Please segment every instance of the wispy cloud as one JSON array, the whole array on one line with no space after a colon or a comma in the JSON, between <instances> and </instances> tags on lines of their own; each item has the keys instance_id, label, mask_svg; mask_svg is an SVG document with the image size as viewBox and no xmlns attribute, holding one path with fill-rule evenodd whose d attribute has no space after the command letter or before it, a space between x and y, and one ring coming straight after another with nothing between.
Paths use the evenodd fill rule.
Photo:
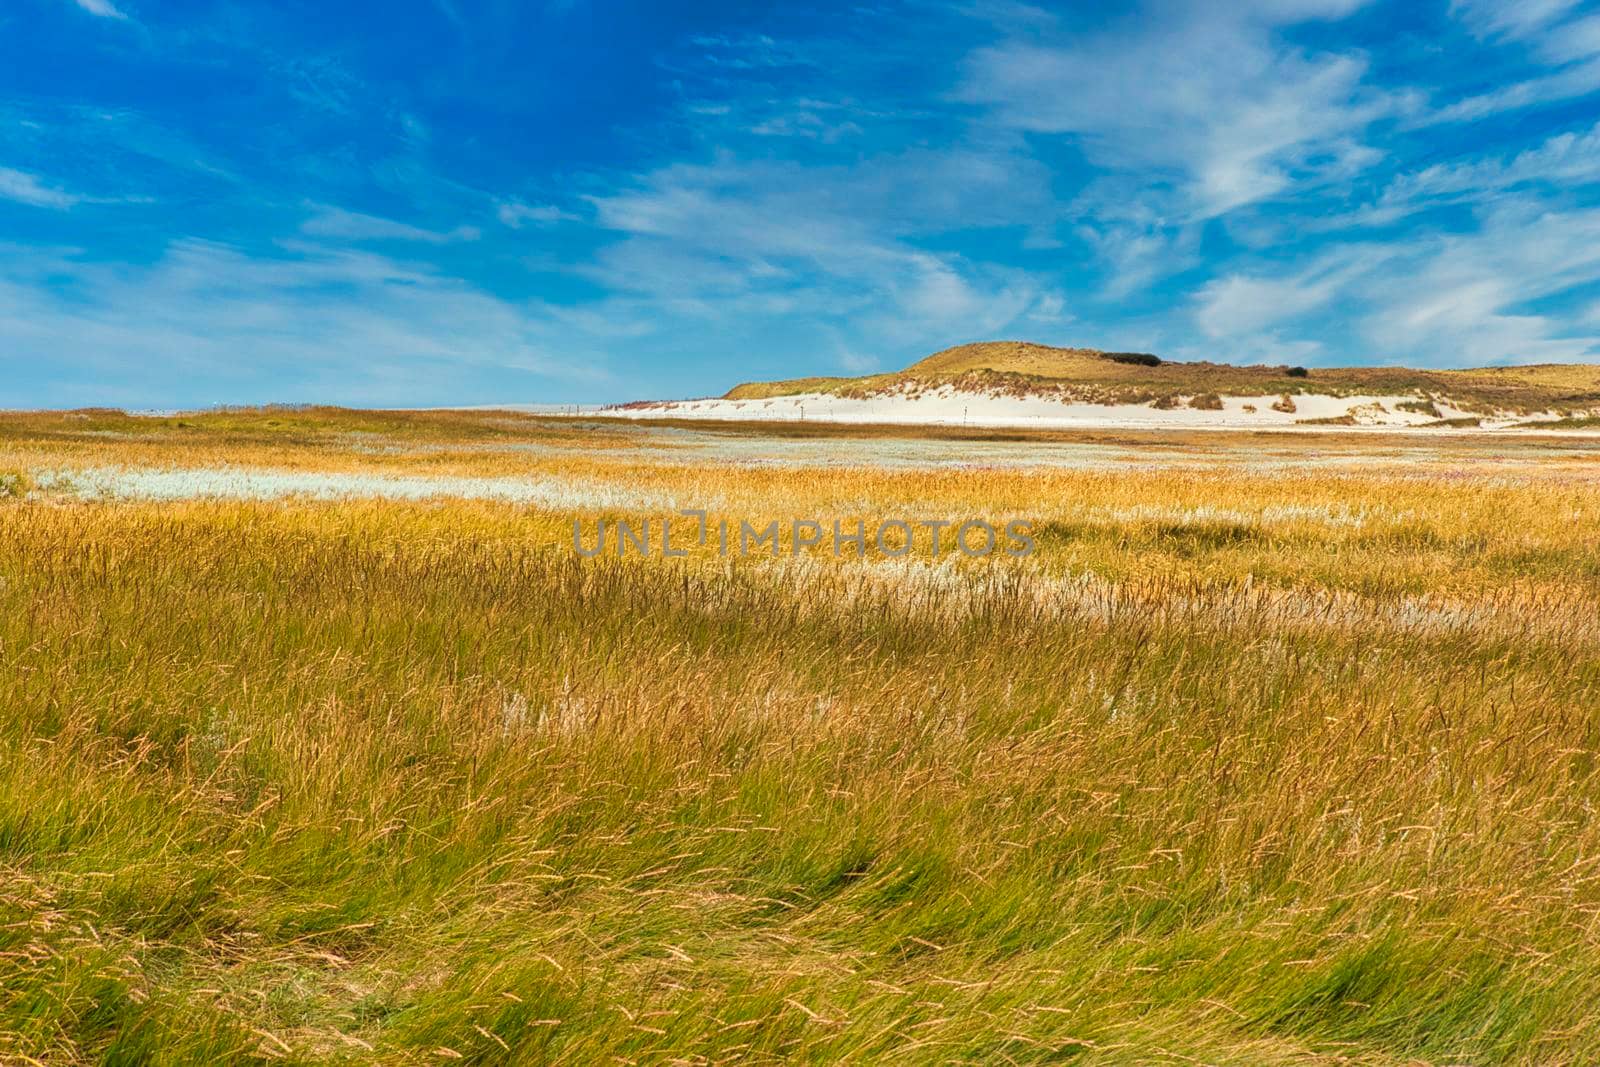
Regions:
<instances>
[{"instance_id":1,"label":"wispy cloud","mask_svg":"<svg viewBox=\"0 0 1600 1067\"><path fill-rule=\"evenodd\" d=\"M125 20L129 17L123 12L110 0L74 0L79 8L91 14L99 17Z\"/></svg>"},{"instance_id":2,"label":"wispy cloud","mask_svg":"<svg viewBox=\"0 0 1600 1067\"><path fill-rule=\"evenodd\" d=\"M351 242L384 241L415 242L430 244L446 244L452 242L478 240L482 231L470 226L461 226L448 231L436 231L377 216L323 206L301 225L301 232L312 236L343 239Z\"/></svg>"},{"instance_id":3,"label":"wispy cloud","mask_svg":"<svg viewBox=\"0 0 1600 1067\"><path fill-rule=\"evenodd\" d=\"M1584 131L1565 131L1509 157L1477 157L1437 163L1422 169L1402 172L1391 178L1374 201L1349 213L1326 214L1305 224L1312 232L1366 226L1390 226L1423 211L1447 206L1480 204L1527 186L1543 186L1558 191L1600 184L1600 123Z\"/></svg>"},{"instance_id":4,"label":"wispy cloud","mask_svg":"<svg viewBox=\"0 0 1600 1067\"><path fill-rule=\"evenodd\" d=\"M958 154L924 158L914 153L836 171L725 158L709 164L672 166L647 175L638 185L592 199L599 225L624 237L603 249L585 273L610 289L650 296L679 311L720 309L743 315L761 311L833 323L848 318L883 344L898 346L934 339L953 330L981 333L1003 327L1027 311L1043 294L1021 274L918 248L911 240L919 233L947 230L955 219L977 224L997 211L1010 218L1019 205L995 203L994 192L1015 187L1004 163L989 167ZM936 174L940 169L965 175L962 183L932 181L923 193L915 190L914 176Z\"/></svg>"},{"instance_id":5,"label":"wispy cloud","mask_svg":"<svg viewBox=\"0 0 1600 1067\"><path fill-rule=\"evenodd\" d=\"M1416 239L1395 253L1392 267L1361 280L1359 295L1370 311L1362 325L1368 340L1388 350L1440 365L1519 363L1594 359L1600 352L1600 335L1533 307L1537 302L1562 293L1600 283L1600 210L1545 211L1535 202L1512 202L1493 212L1476 233Z\"/></svg>"},{"instance_id":6,"label":"wispy cloud","mask_svg":"<svg viewBox=\"0 0 1600 1067\"><path fill-rule=\"evenodd\" d=\"M1449 9L1451 14L1458 18L1480 37L1525 38L1560 18L1577 6L1578 0L1452 0Z\"/></svg>"},{"instance_id":7,"label":"wispy cloud","mask_svg":"<svg viewBox=\"0 0 1600 1067\"><path fill-rule=\"evenodd\" d=\"M1523 3L1488 0L1457 0L1450 10L1480 37L1512 43L1529 50L1542 66L1542 72L1445 105L1427 117L1429 121L1448 122L1473 121L1496 113L1558 103L1600 92L1600 15L1568 17L1577 5L1571 0L1533 0Z\"/></svg>"},{"instance_id":8,"label":"wispy cloud","mask_svg":"<svg viewBox=\"0 0 1600 1067\"><path fill-rule=\"evenodd\" d=\"M961 98L991 108L997 120L1033 133L1072 136L1095 163L1114 169L1139 171L1178 184L1186 213L1202 218L1220 215L1316 181L1361 170L1382 157L1360 140L1364 127L1400 106L1394 95L1366 86L1367 62L1359 53L1310 52L1281 42L1276 31L1302 21L1343 17L1360 4L1330 0L1324 3L1246 3L1225 5L1165 5L1091 35L1063 35L1059 42L1041 42L1035 33L977 49L968 60Z\"/></svg>"},{"instance_id":9,"label":"wispy cloud","mask_svg":"<svg viewBox=\"0 0 1600 1067\"><path fill-rule=\"evenodd\" d=\"M34 206L59 210L66 210L81 201L82 197L48 185L34 174L10 168L0 167L0 198Z\"/></svg>"},{"instance_id":10,"label":"wispy cloud","mask_svg":"<svg viewBox=\"0 0 1600 1067\"><path fill-rule=\"evenodd\" d=\"M10 382L56 403L122 402L129 392L174 403L315 399L352 403L470 402L506 397L494 389L516 388L513 398L537 400L553 381L604 380L604 361L591 352L555 354L547 322L535 313L429 269L364 252L292 245L270 256L199 240L176 241L155 263L142 267L94 263L77 254L36 252L26 260L0 256L0 353ZM46 381L30 381L40 368L50 368Z\"/></svg>"},{"instance_id":11,"label":"wispy cloud","mask_svg":"<svg viewBox=\"0 0 1600 1067\"><path fill-rule=\"evenodd\" d=\"M1400 177L1385 192L1385 201L1410 202L1448 196L1474 197L1532 182L1560 185L1582 185L1600 181L1600 123L1583 133L1565 132L1509 159L1487 159L1435 165Z\"/></svg>"},{"instance_id":12,"label":"wispy cloud","mask_svg":"<svg viewBox=\"0 0 1600 1067\"><path fill-rule=\"evenodd\" d=\"M1207 336L1217 339L1233 339L1248 338L1282 322L1294 319L1327 303L1332 297L1335 287L1331 278L1309 279L1302 277L1253 277L1232 275L1209 282L1198 294L1197 323Z\"/></svg>"},{"instance_id":13,"label":"wispy cloud","mask_svg":"<svg viewBox=\"0 0 1600 1067\"><path fill-rule=\"evenodd\" d=\"M502 224L514 229L518 229L526 225L544 226L578 219L577 215L556 206L547 204L529 204L517 199L510 199L499 202L497 209L497 217Z\"/></svg>"},{"instance_id":14,"label":"wispy cloud","mask_svg":"<svg viewBox=\"0 0 1600 1067\"><path fill-rule=\"evenodd\" d=\"M1232 274L1206 284L1196 296L1195 323L1209 338L1249 345L1297 322L1302 333L1328 333L1334 328L1328 317L1334 308L1355 309L1353 341L1366 359L1448 366L1591 359L1600 353L1600 339L1591 328L1531 308L1542 300L1600 283L1600 210L1545 211L1535 199L1516 198L1492 210L1479 230L1471 233L1419 236L1387 243L1359 242L1332 247L1302 266L1252 274Z\"/></svg>"}]
</instances>

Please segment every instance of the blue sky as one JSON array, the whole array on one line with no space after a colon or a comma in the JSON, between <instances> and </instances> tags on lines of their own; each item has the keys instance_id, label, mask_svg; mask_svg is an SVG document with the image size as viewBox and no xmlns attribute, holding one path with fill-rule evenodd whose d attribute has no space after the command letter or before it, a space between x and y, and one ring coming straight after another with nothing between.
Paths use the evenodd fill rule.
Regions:
<instances>
[{"instance_id":1,"label":"blue sky","mask_svg":"<svg viewBox=\"0 0 1600 1067\"><path fill-rule=\"evenodd\" d=\"M9 0L0 11L0 407L319 401L390 405L610 400L718 394L737 380L892 369L950 343L1012 337L1228 361L1468 365L1600 358L1600 13L1570 0L1362 3L1357 0L1176 0L1120 8L975 0L827 4L420 0L380 4L166 0Z\"/></svg>"}]
</instances>

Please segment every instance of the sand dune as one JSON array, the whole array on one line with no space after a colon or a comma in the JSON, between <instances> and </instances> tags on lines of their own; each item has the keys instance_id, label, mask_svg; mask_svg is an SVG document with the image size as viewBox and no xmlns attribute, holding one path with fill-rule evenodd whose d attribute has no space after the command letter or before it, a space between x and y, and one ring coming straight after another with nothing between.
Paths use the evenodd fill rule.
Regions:
<instances>
[{"instance_id":1,"label":"sand dune","mask_svg":"<svg viewBox=\"0 0 1600 1067\"><path fill-rule=\"evenodd\" d=\"M1446 420L1468 418L1469 413L1436 401L1437 416L1401 407L1425 400L1419 395L1373 395L1341 396L1302 394L1292 396L1292 410L1277 410L1273 396L1221 396L1221 408L1195 408L1184 401L1164 409L1148 404L1103 404L1064 401L1047 396L1017 396L965 391L947 386L915 393L889 392L862 398L823 393L807 393L763 399L712 398L616 406L601 410L604 415L645 419L668 418L752 421L809 421L1016 428L1225 429L1427 429L1434 433ZM1558 418L1556 414L1498 414L1481 417L1480 430L1506 429Z\"/></svg>"}]
</instances>

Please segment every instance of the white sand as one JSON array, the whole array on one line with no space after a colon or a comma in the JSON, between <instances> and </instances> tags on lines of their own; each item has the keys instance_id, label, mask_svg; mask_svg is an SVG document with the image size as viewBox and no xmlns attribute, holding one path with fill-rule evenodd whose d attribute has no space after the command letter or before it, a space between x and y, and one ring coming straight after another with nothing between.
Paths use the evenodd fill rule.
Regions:
<instances>
[{"instance_id":1,"label":"white sand","mask_svg":"<svg viewBox=\"0 0 1600 1067\"><path fill-rule=\"evenodd\" d=\"M893 393L859 399L822 394L806 394L759 400L702 399L605 408L598 415L638 419L680 418L713 420L802 421L928 425L961 425L992 428L1221 429L1322 429L1347 431L1354 428L1406 429L1437 421L1432 415L1398 410L1400 404L1424 399L1415 395L1357 396L1295 395L1293 413L1273 410L1274 396L1224 396L1222 410L1202 410L1186 404L1163 410L1149 405L1070 402L1044 397L1020 397L969 392L944 387L915 395ZM1506 414L1483 419L1482 429L1505 429L1534 419L1555 417ZM1308 426L1305 421L1348 417L1356 419L1355 426ZM1468 414L1440 403L1440 416L1450 418Z\"/></svg>"},{"instance_id":2,"label":"white sand","mask_svg":"<svg viewBox=\"0 0 1600 1067\"><path fill-rule=\"evenodd\" d=\"M716 506L721 501L679 500L667 494L623 488L598 482L542 477L464 477L305 471L239 467L167 468L90 467L81 469L36 471L32 475L38 488L87 498L159 500L214 499L263 500L294 498L311 500L370 499L422 500L448 498L493 500L555 510L664 509Z\"/></svg>"}]
</instances>

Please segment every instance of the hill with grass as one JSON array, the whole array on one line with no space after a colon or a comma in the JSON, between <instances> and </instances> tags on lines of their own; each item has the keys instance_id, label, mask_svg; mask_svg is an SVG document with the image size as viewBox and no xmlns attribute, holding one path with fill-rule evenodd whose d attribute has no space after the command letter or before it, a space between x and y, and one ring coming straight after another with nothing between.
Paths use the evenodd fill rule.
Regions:
<instances>
[{"instance_id":1,"label":"hill with grass","mask_svg":"<svg viewBox=\"0 0 1600 1067\"><path fill-rule=\"evenodd\" d=\"M950 389L992 395L1051 397L1072 402L1201 406L1219 397L1415 395L1419 406L1438 404L1466 412L1552 412L1579 418L1600 405L1600 364L1549 364L1458 370L1433 370L1398 367L1317 367L1172 361L1153 354L1052 346L1016 341L995 341L961 345L937 352L900 371L856 377L817 377L740 384L724 395L726 400L762 400L810 393L861 398L893 394L918 395L931 390Z\"/></svg>"}]
</instances>

